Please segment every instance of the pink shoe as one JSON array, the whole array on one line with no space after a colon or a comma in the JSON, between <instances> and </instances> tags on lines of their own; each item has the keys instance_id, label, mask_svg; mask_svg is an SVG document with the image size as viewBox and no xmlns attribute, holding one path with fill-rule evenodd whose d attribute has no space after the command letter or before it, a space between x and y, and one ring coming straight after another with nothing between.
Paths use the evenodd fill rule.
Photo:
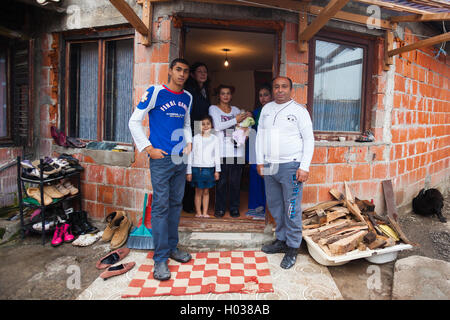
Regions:
<instances>
[{"instance_id":1,"label":"pink shoe","mask_svg":"<svg viewBox=\"0 0 450 320\"><path fill-rule=\"evenodd\" d=\"M63 242L63 236L64 232L63 227L62 225L57 225L53 237L51 244L54 247L61 245Z\"/></svg>"},{"instance_id":2,"label":"pink shoe","mask_svg":"<svg viewBox=\"0 0 450 320\"><path fill-rule=\"evenodd\" d=\"M61 226L61 227L63 235L64 242L70 242L74 241L75 237L74 236L71 232L71 226L68 224L66 223Z\"/></svg>"}]
</instances>

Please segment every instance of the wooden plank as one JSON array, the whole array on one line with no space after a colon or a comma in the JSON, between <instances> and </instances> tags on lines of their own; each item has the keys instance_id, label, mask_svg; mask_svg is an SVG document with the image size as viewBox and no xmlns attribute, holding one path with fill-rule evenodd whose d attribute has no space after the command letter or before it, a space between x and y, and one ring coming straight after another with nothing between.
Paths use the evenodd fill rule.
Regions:
<instances>
[{"instance_id":1,"label":"wooden plank","mask_svg":"<svg viewBox=\"0 0 450 320\"><path fill-rule=\"evenodd\" d=\"M421 40L415 43L398 48L388 51L388 56L392 57L398 54L414 50L420 48L427 47L448 41L450 41L450 32L448 32L443 34L432 37L427 39Z\"/></svg>"},{"instance_id":2,"label":"wooden plank","mask_svg":"<svg viewBox=\"0 0 450 320\"><path fill-rule=\"evenodd\" d=\"M303 231L303 235L307 236L311 236L314 234L327 230L331 228L345 225L349 224L349 221L343 219L339 219L327 225L317 228L309 230L305 230Z\"/></svg>"},{"instance_id":3,"label":"wooden plank","mask_svg":"<svg viewBox=\"0 0 450 320\"><path fill-rule=\"evenodd\" d=\"M326 222L329 223L341 217L347 216L346 215L347 213L345 211L337 210L335 211L334 211L327 213L326 218Z\"/></svg>"},{"instance_id":4,"label":"wooden plank","mask_svg":"<svg viewBox=\"0 0 450 320\"><path fill-rule=\"evenodd\" d=\"M142 45L146 46L150 46L152 41L152 28L153 22L152 24L153 16L153 3L149 0L144 0L142 4L143 8L142 9L142 19L148 30L146 36L143 35Z\"/></svg>"},{"instance_id":5,"label":"wooden plank","mask_svg":"<svg viewBox=\"0 0 450 320\"><path fill-rule=\"evenodd\" d=\"M431 12L424 10L412 7L399 4L390 2L386 2L378 0L355 0L355 1L368 4L376 5L382 7L388 8L395 11L406 12L422 14L426 14Z\"/></svg>"},{"instance_id":6,"label":"wooden plank","mask_svg":"<svg viewBox=\"0 0 450 320\"><path fill-rule=\"evenodd\" d=\"M361 231L348 237L337 241L329 245L328 246L332 254L337 255L339 255L344 254L353 250L357 247L367 233L367 231Z\"/></svg>"},{"instance_id":7,"label":"wooden plank","mask_svg":"<svg viewBox=\"0 0 450 320\"><path fill-rule=\"evenodd\" d=\"M399 236L404 242L412 245L416 246L419 244L412 243L406 236L401 229L397 222L398 218L398 215L395 203L395 196L394 194L391 180L383 180L382 183L385 200L387 209L387 213L388 219L392 228L396 231Z\"/></svg>"},{"instance_id":8,"label":"wooden plank","mask_svg":"<svg viewBox=\"0 0 450 320\"><path fill-rule=\"evenodd\" d=\"M346 221L346 223L341 225L335 226L331 228L321 231L312 235L311 239L316 242L321 238L326 237L330 235L340 233L357 229L361 227L364 228L368 228L366 224L364 223L358 222Z\"/></svg>"},{"instance_id":9,"label":"wooden plank","mask_svg":"<svg viewBox=\"0 0 450 320\"><path fill-rule=\"evenodd\" d=\"M439 21L450 20L450 13L444 12L446 13L436 13L417 15L398 16L394 16L390 18L390 21L395 22L414 22L435 21Z\"/></svg>"},{"instance_id":10,"label":"wooden plank","mask_svg":"<svg viewBox=\"0 0 450 320\"><path fill-rule=\"evenodd\" d=\"M304 30L308 27L308 15L307 17L309 2L308 5L303 5L300 12L299 13L298 39L300 39L300 36ZM298 49L300 52L304 52L308 51L308 42L306 41L298 41Z\"/></svg>"},{"instance_id":11,"label":"wooden plank","mask_svg":"<svg viewBox=\"0 0 450 320\"><path fill-rule=\"evenodd\" d=\"M372 232L367 233L364 237L363 240L366 244L370 244L371 243L377 239L376 233Z\"/></svg>"},{"instance_id":12,"label":"wooden plank","mask_svg":"<svg viewBox=\"0 0 450 320\"><path fill-rule=\"evenodd\" d=\"M125 18L141 35L146 36L147 36L148 32L148 28L145 24L138 16L127 2L123 0L109 0L111 3Z\"/></svg>"},{"instance_id":13,"label":"wooden plank","mask_svg":"<svg viewBox=\"0 0 450 320\"><path fill-rule=\"evenodd\" d=\"M348 0L331 0L328 4L323 10L313 21L305 30L303 30L299 36L298 41L309 41L328 21L342 8L350 1Z\"/></svg>"},{"instance_id":14,"label":"wooden plank","mask_svg":"<svg viewBox=\"0 0 450 320\"><path fill-rule=\"evenodd\" d=\"M344 181L344 187L345 189L344 194L344 198L347 202L348 201L354 202L354 198L348 185L346 181Z\"/></svg>"},{"instance_id":15,"label":"wooden plank","mask_svg":"<svg viewBox=\"0 0 450 320\"><path fill-rule=\"evenodd\" d=\"M386 241L382 239L378 238L376 240L367 245L368 248L372 250L373 250L380 247L384 246L386 243Z\"/></svg>"},{"instance_id":16,"label":"wooden plank","mask_svg":"<svg viewBox=\"0 0 450 320\"><path fill-rule=\"evenodd\" d=\"M332 207L344 203L341 201L337 201L331 200L333 201L328 201L320 203L312 207L303 210L304 213L306 213L320 209L325 210Z\"/></svg>"},{"instance_id":17,"label":"wooden plank","mask_svg":"<svg viewBox=\"0 0 450 320\"><path fill-rule=\"evenodd\" d=\"M338 234L334 234L329 236L325 238L322 238L318 240L318 244L323 245L327 245L335 242L341 239L345 238L349 236L357 233L361 231L362 230L354 230L352 231Z\"/></svg>"},{"instance_id":18,"label":"wooden plank","mask_svg":"<svg viewBox=\"0 0 450 320\"><path fill-rule=\"evenodd\" d=\"M327 223L327 215L326 215L324 210L322 209L318 209L317 211L316 209L316 214L319 220L319 224L323 224Z\"/></svg>"},{"instance_id":19,"label":"wooden plank","mask_svg":"<svg viewBox=\"0 0 450 320\"><path fill-rule=\"evenodd\" d=\"M342 200L344 199L344 195L339 191L337 189L333 189L333 188L329 190L329 193L337 200Z\"/></svg>"}]
</instances>

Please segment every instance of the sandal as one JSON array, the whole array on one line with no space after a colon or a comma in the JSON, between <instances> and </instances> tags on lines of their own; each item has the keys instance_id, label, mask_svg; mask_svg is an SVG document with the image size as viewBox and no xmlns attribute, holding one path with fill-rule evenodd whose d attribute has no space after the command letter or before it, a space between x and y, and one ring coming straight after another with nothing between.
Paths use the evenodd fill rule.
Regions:
<instances>
[{"instance_id":1,"label":"sandal","mask_svg":"<svg viewBox=\"0 0 450 320\"><path fill-rule=\"evenodd\" d=\"M70 181L67 181L63 183L63 186L70 191L70 194L73 195L77 194L80 191L77 188L72 185Z\"/></svg>"},{"instance_id":2,"label":"sandal","mask_svg":"<svg viewBox=\"0 0 450 320\"><path fill-rule=\"evenodd\" d=\"M120 248L108 254L99 260L97 261L96 266L97 269L104 269L118 262L124 258L129 254L130 250L129 248Z\"/></svg>"},{"instance_id":3,"label":"sandal","mask_svg":"<svg viewBox=\"0 0 450 320\"><path fill-rule=\"evenodd\" d=\"M39 188L31 187L26 190L27 195L36 200L41 204L41 194ZM43 195L44 205L48 205L52 203L52 198L46 194L45 195L45 191Z\"/></svg>"},{"instance_id":4,"label":"sandal","mask_svg":"<svg viewBox=\"0 0 450 320\"><path fill-rule=\"evenodd\" d=\"M70 194L70 190L66 189L62 184L63 183L59 183L55 185L56 190L63 194L65 196Z\"/></svg>"}]
</instances>

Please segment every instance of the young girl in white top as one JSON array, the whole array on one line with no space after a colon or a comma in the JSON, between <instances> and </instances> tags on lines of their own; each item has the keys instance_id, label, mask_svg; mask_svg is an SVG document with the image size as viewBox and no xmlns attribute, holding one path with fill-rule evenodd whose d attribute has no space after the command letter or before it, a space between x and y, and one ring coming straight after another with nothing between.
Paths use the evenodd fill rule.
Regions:
<instances>
[{"instance_id":1,"label":"young girl in white top","mask_svg":"<svg viewBox=\"0 0 450 320\"><path fill-rule=\"evenodd\" d=\"M220 156L220 148L219 139L213 134L211 134L212 123L213 123L211 116L205 115L201 121L201 134L196 134L193 139L193 148L188 157L187 173L186 180L190 182L195 189L195 196L194 201L196 212L195 217L203 217L208 218L211 217L207 214L209 205L209 189L215 185L215 181L219 180L219 172L221 171Z\"/></svg>"}]
</instances>

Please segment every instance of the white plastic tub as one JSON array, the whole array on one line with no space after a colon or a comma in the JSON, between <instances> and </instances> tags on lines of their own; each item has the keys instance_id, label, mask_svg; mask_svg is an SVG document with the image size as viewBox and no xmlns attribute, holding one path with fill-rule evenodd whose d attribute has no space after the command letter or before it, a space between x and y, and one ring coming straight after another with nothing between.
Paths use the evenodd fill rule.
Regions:
<instances>
[{"instance_id":1,"label":"white plastic tub","mask_svg":"<svg viewBox=\"0 0 450 320\"><path fill-rule=\"evenodd\" d=\"M342 255L334 256L329 256L321 249L319 245L312 240L309 236L303 236L303 239L306 241L309 253L313 258L316 261L320 264L326 266L337 266L342 265L352 260L363 258L367 260L372 263L379 264L386 263L392 261L394 261L397 257L398 252L404 250L413 248L408 244L399 244L394 246L381 249L377 249L373 250L367 249L363 251L356 249L352 251Z\"/></svg>"}]
</instances>

